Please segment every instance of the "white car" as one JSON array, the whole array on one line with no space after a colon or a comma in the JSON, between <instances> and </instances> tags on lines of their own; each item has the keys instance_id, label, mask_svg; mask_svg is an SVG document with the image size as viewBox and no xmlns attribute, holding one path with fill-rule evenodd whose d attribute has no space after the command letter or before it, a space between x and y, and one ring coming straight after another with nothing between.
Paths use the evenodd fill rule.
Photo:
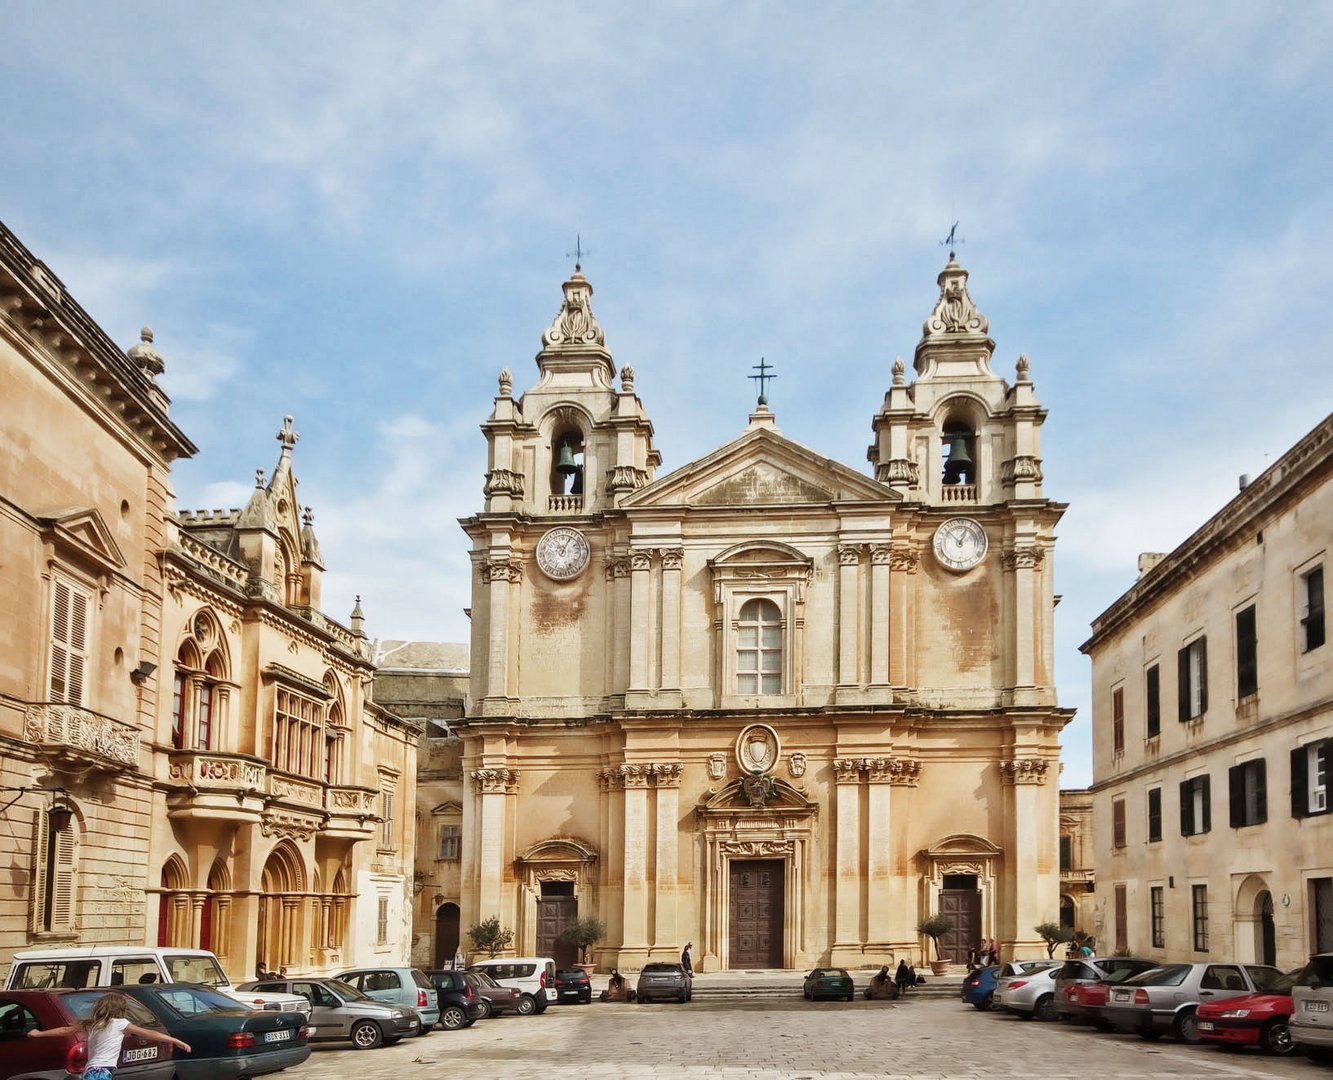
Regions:
<instances>
[{"instance_id":1,"label":"white car","mask_svg":"<svg viewBox=\"0 0 1333 1080\"><path fill-rule=\"evenodd\" d=\"M1296 975L1292 990L1293 1011L1288 1023L1288 1030L1293 1041L1312 1061L1333 1065L1333 952L1312 955L1306 966Z\"/></svg>"},{"instance_id":2,"label":"white car","mask_svg":"<svg viewBox=\"0 0 1333 1080\"><path fill-rule=\"evenodd\" d=\"M206 950L156 947L110 946L81 947L22 951L15 953L6 983L6 989L33 989L109 987L137 983L195 983L209 986L252 1009L298 1012L309 1018L312 1003L298 995L283 993L242 993L233 986L213 953Z\"/></svg>"},{"instance_id":3,"label":"white car","mask_svg":"<svg viewBox=\"0 0 1333 1080\"><path fill-rule=\"evenodd\" d=\"M498 985L519 989L521 996L516 1008L520 1016L543 1012L548 1005L557 1001L558 993L556 986L556 967L553 959L533 957L479 959L472 964L470 970L482 971L491 977Z\"/></svg>"},{"instance_id":4,"label":"white car","mask_svg":"<svg viewBox=\"0 0 1333 1080\"><path fill-rule=\"evenodd\" d=\"M994 992L993 1007L1015 1014L1026 1019L1034 1018L1044 1021L1055 1020L1055 978L1061 970L1060 964L1054 963L1050 967L999 978Z\"/></svg>"}]
</instances>

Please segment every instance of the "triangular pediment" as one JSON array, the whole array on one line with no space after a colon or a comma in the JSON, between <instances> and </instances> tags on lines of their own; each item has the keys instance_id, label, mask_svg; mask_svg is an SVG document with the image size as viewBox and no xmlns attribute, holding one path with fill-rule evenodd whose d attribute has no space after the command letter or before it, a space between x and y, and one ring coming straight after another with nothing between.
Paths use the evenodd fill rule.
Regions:
<instances>
[{"instance_id":1,"label":"triangular pediment","mask_svg":"<svg viewBox=\"0 0 1333 1080\"><path fill-rule=\"evenodd\" d=\"M95 508L71 508L38 518L46 538L61 547L66 558L77 558L101 571L124 571L126 562L101 514Z\"/></svg>"},{"instance_id":2,"label":"triangular pediment","mask_svg":"<svg viewBox=\"0 0 1333 1080\"><path fill-rule=\"evenodd\" d=\"M901 496L873 480L767 428L750 429L737 439L663 477L627 497L621 504L625 509L684 505L706 507L811 504L824 504L836 502L898 501Z\"/></svg>"},{"instance_id":3,"label":"triangular pediment","mask_svg":"<svg viewBox=\"0 0 1333 1080\"><path fill-rule=\"evenodd\" d=\"M434 807L431 811L431 816L462 815L462 808L461 804L455 801L447 801Z\"/></svg>"}]
</instances>

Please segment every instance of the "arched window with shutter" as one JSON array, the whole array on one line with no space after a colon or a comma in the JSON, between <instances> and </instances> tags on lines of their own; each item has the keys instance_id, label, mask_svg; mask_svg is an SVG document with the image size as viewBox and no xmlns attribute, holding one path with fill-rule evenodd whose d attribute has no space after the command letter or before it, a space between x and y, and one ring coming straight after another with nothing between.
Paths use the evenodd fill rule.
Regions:
<instances>
[{"instance_id":1,"label":"arched window with shutter","mask_svg":"<svg viewBox=\"0 0 1333 1080\"><path fill-rule=\"evenodd\" d=\"M76 872L79 825L78 813L71 815L65 829L59 832L52 830L49 815L44 809L36 813L34 832L35 841L33 885L31 911L31 927L33 932L50 934L71 933L76 929L77 901L77 877Z\"/></svg>"}]
</instances>

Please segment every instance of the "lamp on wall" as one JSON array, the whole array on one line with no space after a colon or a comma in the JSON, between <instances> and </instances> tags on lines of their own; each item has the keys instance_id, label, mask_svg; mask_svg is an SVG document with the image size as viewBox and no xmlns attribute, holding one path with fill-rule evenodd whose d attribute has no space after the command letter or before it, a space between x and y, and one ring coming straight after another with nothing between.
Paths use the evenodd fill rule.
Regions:
<instances>
[{"instance_id":1,"label":"lamp on wall","mask_svg":"<svg viewBox=\"0 0 1333 1080\"><path fill-rule=\"evenodd\" d=\"M64 802L63 789L56 789L62 793L57 800L47 811L48 822L51 833L56 834L63 833L68 830L74 811Z\"/></svg>"},{"instance_id":2,"label":"lamp on wall","mask_svg":"<svg viewBox=\"0 0 1333 1080\"><path fill-rule=\"evenodd\" d=\"M136 668L130 672L130 679L137 686L141 685L153 674L156 669L157 665L149 661L145 660L140 662Z\"/></svg>"}]
</instances>

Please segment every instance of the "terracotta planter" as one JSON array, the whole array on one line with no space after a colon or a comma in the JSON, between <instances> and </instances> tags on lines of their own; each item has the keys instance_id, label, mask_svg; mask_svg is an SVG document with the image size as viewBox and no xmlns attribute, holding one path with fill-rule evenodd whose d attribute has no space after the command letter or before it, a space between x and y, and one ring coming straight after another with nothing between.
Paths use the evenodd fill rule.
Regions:
<instances>
[{"instance_id":1,"label":"terracotta planter","mask_svg":"<svg viewBox=\"0 0 1333 1080\"><path fill-rule=\"evenodd\" d=\"M596 963L577 963L574 966L590 976L596 972Z\"/></svg>"},{"instance_id":2,"label":"terracotta planter","mask_svg":"<svg viewBox=\"0 0 1333 1080\"><path fill-rule=\"evenodd\" d=\"M931 960L929 963L933 975L939 977L947 974L951 965L949 961L945 960Z\"/></svg>"}]
</instances>

